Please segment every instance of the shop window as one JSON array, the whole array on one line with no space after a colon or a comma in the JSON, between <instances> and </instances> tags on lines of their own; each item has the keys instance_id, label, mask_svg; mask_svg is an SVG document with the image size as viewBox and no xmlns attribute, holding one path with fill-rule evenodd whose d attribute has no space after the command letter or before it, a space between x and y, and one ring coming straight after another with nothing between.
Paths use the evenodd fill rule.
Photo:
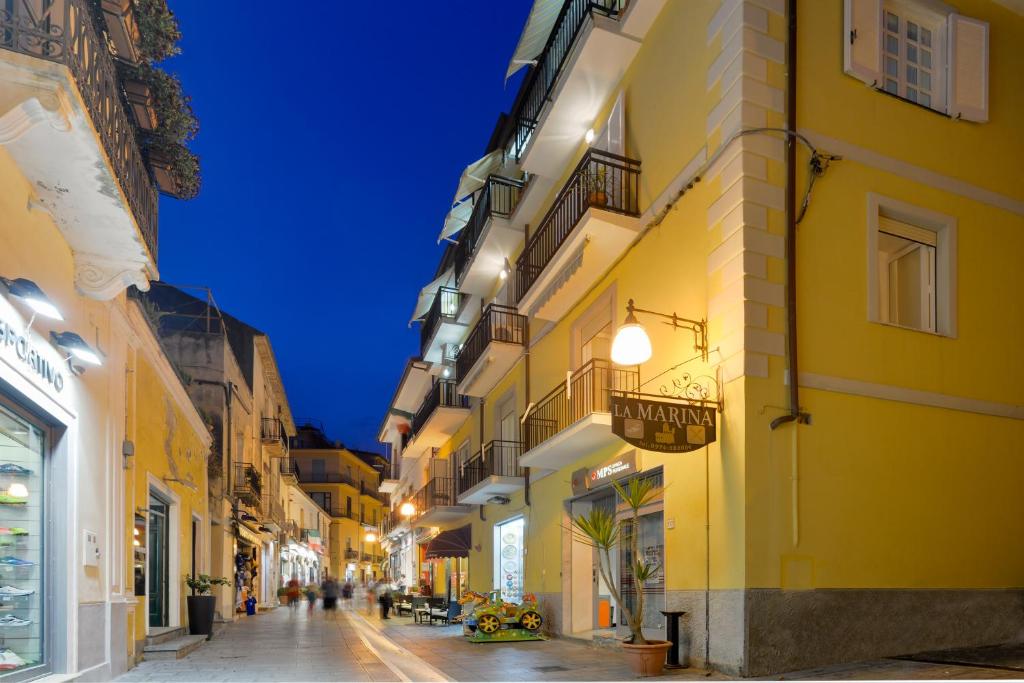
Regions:
<instances>
[{"instance_id":1,"label":"shop window","mask_svg":"<svg viewBox=\"0 0 1024 683\"><path fill-rule=\"evenodd\" d=\"M957 118L981 122L988 120L988 23L951 12L933 2L922 0L845 0L844 43L844 71L872 86L899 97Z\"/></svg>"},{"instance_id":2,"label":"shop window","mask_svg":"<svg viewBox=\"0 0 1024 683\"><path fill-rule=\"evenodd\" d=\"M8 674L10 670L22 672L42 664L45 651L44 634L44 608L46 604L44 573L45 540L43 536L44 501L44 432L5 410L0 409L0 528L0 564L3 570L2 588L0 592L0 664L0 673Z\"/></svg>"},{"instance_id":3,"label":"shop window","mask_svg":"<svg viewBox=\"0 0 1024 683\"><path fill-rule=\"evenodd\" d=\"M955 284L955 223L954 219L889 199L872 196L869 202L869 297L869 320L909 329L952 336L955 332L954 288Z\"/></svg>"},{"instance_id":4,"label":"shop window","mask_svg":"<svg viewBox=\"0 0 1024 683\"><path fill-rule=\"evenodd\" d=\"M520 602L523 594L524 558L524 533L525 523L522 516L494 525L494 588L500 591L502 600L516 603Z\"/></svg>"}]
</instances>

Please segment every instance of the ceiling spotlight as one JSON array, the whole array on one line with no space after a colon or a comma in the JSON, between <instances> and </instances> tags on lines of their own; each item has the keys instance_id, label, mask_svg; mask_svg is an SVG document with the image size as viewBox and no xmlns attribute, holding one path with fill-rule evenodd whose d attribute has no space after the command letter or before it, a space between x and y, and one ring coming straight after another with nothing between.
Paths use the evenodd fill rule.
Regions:
<instances>
[{"instance_id":1,"label":"ceiling spotlight","mask_svg":"<svg viewBox=\"0 0 1024 683\"><path fill-rule=\"evenodd\" d=\"M57 308L36 283L23 277L12 280L0 277L0 281L8 290L11 295L22 300L27 305L37 314L50 319L63 320L63 317Z\"/></svg>"},{"instance_id":2,"label":"ceiling spotlight","mask_svg":"<svg viewBox=\"0 0 1024 683\"><path fill-rule=\"evenodd\" d=\"M78 334L68 331L59 333L51 332L51 340L58 346L71 354L71 356L85 363L97 366L102 365L102 360L95 350L93 350Z\"/></svg>"}]
</instances>

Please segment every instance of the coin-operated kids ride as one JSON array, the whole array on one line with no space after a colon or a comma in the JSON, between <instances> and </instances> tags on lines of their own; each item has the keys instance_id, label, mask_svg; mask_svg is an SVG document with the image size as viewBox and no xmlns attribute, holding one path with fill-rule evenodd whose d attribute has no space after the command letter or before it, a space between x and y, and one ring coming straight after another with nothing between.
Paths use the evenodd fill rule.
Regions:
<instances>
[{"instance_id":1,"label":"coin-operated kids ride","mask_svg":"<svg viewBox=\"0 0 1024 683\"><path fill-rule=\"evenodd\" d=\"M526 592L521 603L504 602L500 596L500 591L492 591L485 595L473 592L466 592L458 602L463 606L462 622L464 626L464 634L469 642L503 642L514 641L547 640L540 632L543 620L538 610L536 595Z\"/></svg>"}]
</instances>

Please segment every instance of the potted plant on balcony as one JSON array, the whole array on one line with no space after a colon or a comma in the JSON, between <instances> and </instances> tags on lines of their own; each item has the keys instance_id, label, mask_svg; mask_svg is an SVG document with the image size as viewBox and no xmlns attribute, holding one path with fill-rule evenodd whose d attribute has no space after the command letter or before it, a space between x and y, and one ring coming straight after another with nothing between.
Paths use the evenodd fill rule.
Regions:
<instances>
[{"instance_id":1,"label":"potted plant on balcony","mask_svg":"<svg viewBox=\"0 0 1024 683\"><path fill-rule=\"evenodd\" d=\"M177 45L181 37L177 19L169 9L165 0L134 0L134 13L138 28L138 51L141 58L149 62L158 62L181 52ZM127 0L113 0L122 3Z\"/></svg>"},{"instance_id":2,"label":"potted plant on balcony","mask_svg":"<svg viewBox=\"0 0 1024 683\"><path fill-rule=\"evenodd\" d=\"M608 198L607 193L607 169L603 166L599 166L587 172L586 179L586 184L588 192L588 202L590 206L603 206L607 205Z\"/></svg>"},{"instance_id":3,"label":"potted plant on balcony","mask_svg":"<svg viewBox=\"0 0 1024 683\"><path fill-rule=\"evenodd\" d=\"M190 199L197 196L201 182L198 157L182 145L155 140L146 147L147 160L158 188L161 192L180 199Z\"/></svg>"},{"instance_id":4,"label":"potted plant on balcony","mask_svg":"<svg viewBox=\"0 0 1024 683\"><path fill-rule=\"evenodd\" d=\"M189 589L193 591L192 595L187 596L187 608L190 633L194 635L206 635L208 640L212 637L214 616L216 603L216 596L210 595L213 586L229 585L228 579L224 577L213 577L203 574L196 576L186 575L185 581Z\"/></svg>"},{"instance_id":5,"label":"potted plant on balcony","mask_svg":"<svg viewBox=\"0 0 1024 683\"><path fill-rule=\"evenodd\" d=\"M100 6L110 43L113 49L114 55L120 59L133 63L139 62L140 56L138 46L140 39L140 32L133 0L100 0Z\"/></svg>"},{"instance_id":6,"label":"potted plant on balcony","mask_svg":"<svg viewBox=\"0 0 1024 683\"><path fill-rule=\"evenodd\" d=\"M671 645L670 641L648 640L643 634L642 629L644 610L643 584L656 574L660 566L641 560L638 536L640 509L651 502L657 491L649 479L634 479L625 487L613 482L616 492L631 511L629 542L628 549L636 593L635 605L631 607L624 601L619 585L611 579L611 550L618 545L623 553L622 536L625 532L624 523L616 520L614 513L598 507L585 514L572 518L573 527L598 551L598 570L630 629L631 637L622 645L637 676L655 676L662 671L667 651Z\"/></svg>"}]
</instances>

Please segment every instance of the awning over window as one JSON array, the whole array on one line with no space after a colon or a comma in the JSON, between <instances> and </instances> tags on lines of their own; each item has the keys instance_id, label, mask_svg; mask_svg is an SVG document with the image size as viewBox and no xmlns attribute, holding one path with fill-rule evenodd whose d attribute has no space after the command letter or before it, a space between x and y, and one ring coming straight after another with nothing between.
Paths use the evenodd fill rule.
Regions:
<instances>
[{"instance_id":1,"label":"awning over window","mask_svg":"<svg viewBox=\"0 0 1024 683\"><path fill-rule=\"evenodd\" d=\"M506 76L506 80L524 66L533 63L543 50L564 4L564 0L534 0L533 6L509 65Z\"/></svg>"},{"instance_id":2,"label":"awning over window","mask_svg":"<svg viewBox=\"0 0 1024 683\"><path fill-rule=\"evenodd\" d=\"M445 286L451 286L454 279L454 273L453 268L449 268L442 274L421 290L410 323L420 320L428 313L436 295L440 287Z\"/></svg>"},{"instance_id":3,"label":"awning over window","mask_svg":"<svg viewBox=\"0 0 1024 683\"><path fill-rule=\"evenodd\" d=\"M452 208L446 217L441 233L438 239L438 243L445 239L449 238L466 226L472 214L474 203L470 197L463 201L456 203Z\"/></svg>"},{"instance_id":4,"label":"awning over window","mask_svg":"<svg viewBox=\"0 0 1024 683\"><path fill-rule=\"evenodd\" d=\"M467 558L471 545L471 523L460 528L441 532L428 543L425 552L425 559Z\"/></svg>"}]
</instances>

